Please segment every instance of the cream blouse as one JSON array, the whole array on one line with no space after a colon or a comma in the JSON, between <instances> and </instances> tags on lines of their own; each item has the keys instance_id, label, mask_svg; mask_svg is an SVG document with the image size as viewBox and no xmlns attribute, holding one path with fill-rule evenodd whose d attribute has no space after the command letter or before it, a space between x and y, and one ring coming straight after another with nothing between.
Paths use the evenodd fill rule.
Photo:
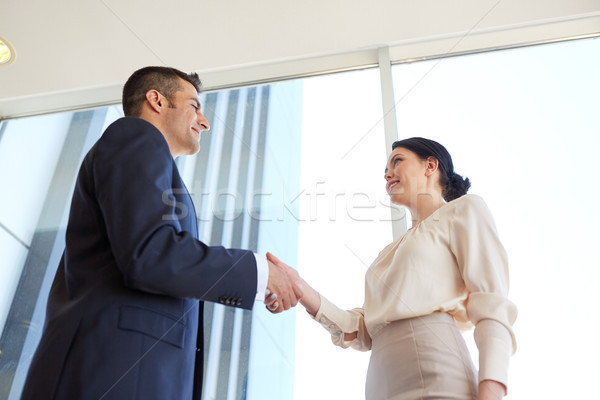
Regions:
<instances>
[{"instance_id":1,"label":"cream blouse","mask_svg":"<svg viewBox=\"0 0 600 400\"><path fill-rule=\"evenodd\" d=\"M517 313L515 305L507 299L508 289L508 265L506 253L499 239L491 213L481 197L474 195L466 195L448 203L382 250L367 272L365 279L365 301L363 307L345 311L337 307L321 295L321 305L315 317L331 334L333 343L344 348L349 347L364 351L371 349L371 340L383 326L393 321L425 315L435 312L448 312L463 331L475 326L474 336L479 352L479 380L492 379L507 385L507 372L510 355L516 350L515 336L512 329ZM356 331L359 335L352 341L344 341L344 333L351 333Z\"/></svg>"}]
</instances>

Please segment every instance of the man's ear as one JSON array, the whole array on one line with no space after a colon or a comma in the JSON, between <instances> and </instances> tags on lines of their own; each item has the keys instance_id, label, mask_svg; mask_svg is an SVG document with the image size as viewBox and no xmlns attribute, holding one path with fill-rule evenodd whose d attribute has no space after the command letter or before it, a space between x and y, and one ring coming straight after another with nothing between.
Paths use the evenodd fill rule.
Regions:
<instances>
[{"instance_id":1,"label":"man's ear","mask_svg":"<svg viewBox=\"0 0 600 400\"><path fill-rule=\"evenodd\" d=\"M431 156L427 158L426 163L426 176L430 176L434 174L438 169L439 165L439 161L434 157Z\"/></svg>"},{"instance_id":2,"label":"man's ear","mask_svg":"<svg viewBox=\"0 0 600 400\"><path fill-rule=\"evenodd\" d=\"M157 90L153 89L152 89L147 92L145 96L148 103L151 109L157 113L160 113L164 104L164 100L162 96Z\"/></svg>"}]
</instances>

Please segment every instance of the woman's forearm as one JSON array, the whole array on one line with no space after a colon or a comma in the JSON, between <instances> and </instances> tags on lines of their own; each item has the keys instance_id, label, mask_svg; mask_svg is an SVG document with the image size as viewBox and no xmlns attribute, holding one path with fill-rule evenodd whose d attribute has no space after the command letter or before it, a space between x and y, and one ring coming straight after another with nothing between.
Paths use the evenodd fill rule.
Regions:
<instances>
[{"instance_id":1,"label":"woman's forearm","mask_svg":"<svg viewBox=\"0 0 600 400\"><path fill-rule=\"evenodd\" d=\"M499 400L506 395L506 387L502 383L492 380L482 380L479 385L479 393L478 400Z\"/></svg>"},{"instance_id":2,"label":"woman's forearm","mask_svg":"<svg viewBox=\"0 0 600 400\"><path fill-rule=\"evenodd\" d=\"M305 281L304 279L300 278L299 284L303 292L303 296L299 300L302 305L304 306L308 313L314 317L317 313L321 305L321 301L320 294Z\"/></svg>"},{"instance_id":3,"label":"woman's forearm","mask_svg":"<svg viewBox=\"0 0 600 400\"><path fill-rule=\"evenodd\" d=\"M301 278L300 277L299 283L301 288L303 292L303 297L299 301L305 308L309 314L315 317L321 305L321 297L319 293ZM357 331L350 333L344 333L344 341L351 341L357 338Z\"/></svg>"}]
</instances>

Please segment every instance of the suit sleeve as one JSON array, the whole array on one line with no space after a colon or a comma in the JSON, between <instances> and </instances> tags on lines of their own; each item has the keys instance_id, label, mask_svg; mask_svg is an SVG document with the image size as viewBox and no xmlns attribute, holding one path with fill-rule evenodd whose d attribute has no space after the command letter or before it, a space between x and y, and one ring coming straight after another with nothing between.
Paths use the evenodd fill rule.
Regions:
<instances>
[{"instance_id":1,"label":"suit sleeve","mask_svg":"<svg viewBox=\"0 0 600 400\"><path fill-rule=\"evenodd\" d=\"M479 352L479 381L489 379L498 381L507 386L507 374L510 355L516 350L516 341L512 327L517 315L517 308L508 298L509 279L507 255L498 237L491 213L482 199L476 196L471 195L458 205L450 227L451 248L456 257L462 276L469 293L466 305L469 318L475 326L474 336Z\"/></svg>"},{"instance_id":2,"label":"suit sleeve","mask_svg":"<svg viewBox=\"0 0 600 400\"><path fill-rule=\"evenodd\" d=\"M256 296L257 280L256 259L251 251L225 248L220 246L208 246L195 238L191 232L183 230L180 222L189 210L174 201L173 190L174 163L165 140L158 130L144 120L132 118L125 118L109 127L98 143L93 162L93 176L95 194L102 213L112 251L117 265L122 274L125 286L144 291L180 297L189 297L251 309Z\"/></svg>"}]
</instances>

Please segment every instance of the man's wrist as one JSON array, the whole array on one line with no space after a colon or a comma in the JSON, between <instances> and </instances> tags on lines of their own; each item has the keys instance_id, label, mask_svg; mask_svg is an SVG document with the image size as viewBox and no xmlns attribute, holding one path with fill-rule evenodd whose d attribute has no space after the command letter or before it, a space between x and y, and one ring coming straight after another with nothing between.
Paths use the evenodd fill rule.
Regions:
<instances>
[{"instance_id":1,"label":"man's wrist","mask_svg":"<svg viewBox=\"0 0 600 400\"><path fill-rule=\"evenodd\" d=\"M253 253L255 257L256 261L257 269L257 278L256 301L264 301L266 291L268 282L269 274L269 268L268 263L266 257L256 253Z\"/></svg>"}]
</instances>

